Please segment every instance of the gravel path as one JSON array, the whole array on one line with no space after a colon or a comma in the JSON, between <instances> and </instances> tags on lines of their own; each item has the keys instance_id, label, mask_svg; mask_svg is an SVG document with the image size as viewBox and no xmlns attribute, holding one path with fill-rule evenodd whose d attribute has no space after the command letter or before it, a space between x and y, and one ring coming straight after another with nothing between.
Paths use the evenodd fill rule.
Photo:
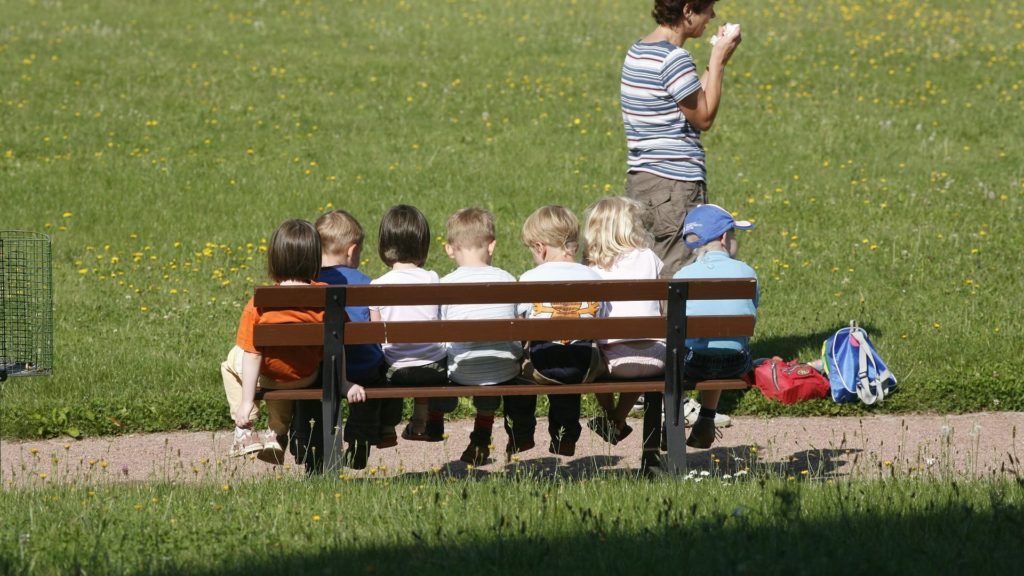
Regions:
<instances>
[{"instance_id":1,"label":"gravel path","mask_svg":"<svg viewBox=\"0 0 1024 576\"><path fill-rule=\"evenodd\" d=\"M1024 474L1018 455L1017 428L1024 430L1024 412L1003 412L956 415L784 418L737 417L711 450L688 450L688 468L718 476L740 472L768 472L790 476L875 478L895 475L953 475L960 477ZM93 483L148 480L228 482L246 478L302 474L292 461L277 467L253 460L227 458L230 431L127 435L79 440L0 441L0 475L4 488L59 482ZM449 440L438 444L406 442L387 450L373 450L367 471L344 471L353 476L386 476L434 473L455 476L524 473L584 477L602 470L635 475L639 464L641 421L629 421L637 431L613 448L585 429L574 457L551 456L542 445L521 455L519 462L507 463L502 450L506 438L496 423L496 452L487 465L472 469L457 460L467 443L472 420L448 422ZM538 423L537 441L545 440L546 422Z\"/></svg>"}]
</instances>

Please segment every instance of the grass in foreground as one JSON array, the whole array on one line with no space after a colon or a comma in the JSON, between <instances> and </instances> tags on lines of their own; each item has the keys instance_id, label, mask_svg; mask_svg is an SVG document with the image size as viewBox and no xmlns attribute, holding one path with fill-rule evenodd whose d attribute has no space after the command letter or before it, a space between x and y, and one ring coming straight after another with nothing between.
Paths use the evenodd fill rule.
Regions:
<instances>
[{"instance_id":1,"label":"grass in foreground","mask_svg":"<svg viewBox=\"0 0 1024 576\"><path fill-rule=\"evenodd\" d=\"M0 496L0 571L7 574L127 573L272 574L324 571L361 574L542 573L680 573L946 573L1015 573L1024 559L1020 527L1024 519L1024 488L1016 480L978 480L965 482L903 479L868 482L805 482L771 478L738 479L733 481L650 481L604 476L576 482L510 478L458 481L426 476L385 480L353 481L287 479L225 485L83 485L3 492Z\"/></svg>"}]
</instances>

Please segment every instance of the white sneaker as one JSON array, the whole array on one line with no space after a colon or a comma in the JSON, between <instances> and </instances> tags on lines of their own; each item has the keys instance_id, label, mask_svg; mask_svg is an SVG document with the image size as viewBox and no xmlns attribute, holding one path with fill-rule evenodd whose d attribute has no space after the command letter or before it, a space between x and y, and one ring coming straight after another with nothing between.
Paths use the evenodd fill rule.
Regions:
<instances>
[{"instance_id":1,"label":"white sneaker","mask_svg":"<svg viewBox=\"0 0 1024 576\"><path fill-rule=\"evenodd\" d=\"M697 421L701 407L700 403L692 398L688 398L683 406L683 412L685 419L685 427L692 427ZM731 419L728 415L717 413L714 420L716 428L721 428L730 427L732 423Z\"/></svg>"},{"instance_id":2,"label":"white sneaker","mask_svg":"<svg viewBox=\"0 0 1024 576\"><path fill-rule=\"evenodd\" d=\"M257 453L257 458L262 461L272 464L283 464L285 451L278 440L276 433L269 429L259 433L260 438L262 441L262 447Z\"/></svg>"},{"instance_id":3,"label":"white sneaker","mask_svg":"<svg viewBox=\"0 0 1024 576\"><path fill-rule=\"evenodd\" d=\"M259 433L253 431L248 429L235 429L232 446L229 453L230 457L240 457L255 452L261 451L264 447L263 440Z\"/></svg>"}]
</instances>

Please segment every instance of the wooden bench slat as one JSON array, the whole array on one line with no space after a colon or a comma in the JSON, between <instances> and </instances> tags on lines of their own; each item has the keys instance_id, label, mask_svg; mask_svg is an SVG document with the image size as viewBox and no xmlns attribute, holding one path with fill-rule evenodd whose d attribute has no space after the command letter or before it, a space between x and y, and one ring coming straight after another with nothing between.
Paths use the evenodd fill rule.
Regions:
<instances>
[{"instance_id":1,"label":"wooden bench slat","mask_svg":"<svg viewBox=\"0 0 1024 576\"><path fill-rule=\"evenodd\" d=\"M405 285L347 286L346 291L346 304L352 306L391 305L470 304L536 301L578 301L582 299L610 301L651 300L667 299L670 280L616 280L597 283L579 282L495 283L463 283L431 285L427 290L421 284ZM262 286L255 289L255 306L262 308L324 308L327 286ZM693 300L716 299L749 299L755 296L755 280L711 279L689 284L688 298Z\"/></svg>"},{"instance_id":2,"label":"wooden bench slat","mask_svg":"<svg viewBox=\"0 0 1024 576\"><path fill-rule=\"evenodd\" d=\"M665 317L633 318L569 319L560 318L542 319L439 321L411 322L354 322L345 325L345 344L361 344L383 342L396 343L551 340L558 339L651 338L665 335ZM270 324L257 326L254 331L254 345L259 346L315 346L323 344L323 324ZM753 335L755 320L753 316L707 316L687 318L687 336L695 338L703 338Z\"/></svg>"},{"instance_id":3,"label":"wooden bench slat","mask_svg":"<svg viewBox=\"0 0 1024 576\"><path fill-rule=\"evenodd\" d=\"M461 386L451 385L439 387L402 387L366 389L368 399L402 398L417 397L425 398L438 397L490 396L602 393L619 392L659 392L664 390L664 380L653 381L610 381L560 386L533 384L522 384L483 386ZM320 400L322 391L318 388L306 388L286 390L264 390L260 392L263 399L292 400ZM696 390L721 390L744 389L750 387L745 381L740 379L704 380L696 386Z\"/></svg>"}]
</instances>

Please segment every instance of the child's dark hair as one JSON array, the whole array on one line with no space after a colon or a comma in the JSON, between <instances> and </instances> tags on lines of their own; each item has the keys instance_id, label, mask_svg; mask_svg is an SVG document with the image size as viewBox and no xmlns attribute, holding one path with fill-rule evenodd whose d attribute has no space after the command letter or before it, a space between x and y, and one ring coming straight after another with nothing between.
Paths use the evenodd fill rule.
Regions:
<instances>
[{"instance_id":1,"label":"child's dark hair","mask_svg":"<svg viewBox=\"0 0 1024 576\"><path fill-rule=\"evenodd\" d=\"M415 207L403 204L392 207L382 218L379 229L378 249L381 260L389 267L399 262L410 263L421 266L425 263L428 253L431 239L429 225L424 215Z\"/></svg>"},{"instance_id":2,"label":"child's dark hair","mask_svg":"<svg viewBox=\"0 0 1024 576\"><path fill-rule=\"evenodd\" d=\"M319 234L313 224L303 219L291 219L282 223L271 236L268 248L268 273L271 279L277 283L290 280L304 282L309 282L315 279L319 273L321 260L321 247Z\"/></svg>"}]
</instances>

